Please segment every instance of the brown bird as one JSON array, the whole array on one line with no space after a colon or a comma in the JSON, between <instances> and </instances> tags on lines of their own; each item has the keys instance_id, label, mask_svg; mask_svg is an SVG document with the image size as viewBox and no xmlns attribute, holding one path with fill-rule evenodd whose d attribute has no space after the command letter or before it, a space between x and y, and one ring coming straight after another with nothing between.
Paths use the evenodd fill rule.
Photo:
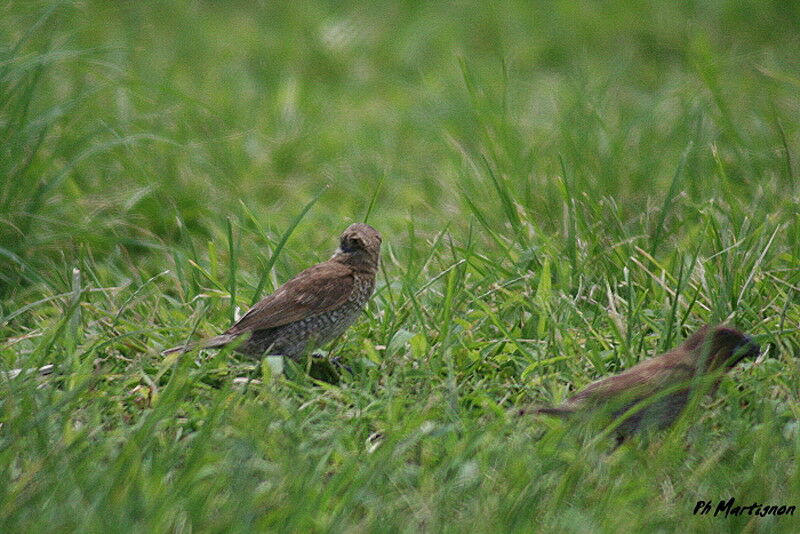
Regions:
<instances>
[{"instance_id":1,"label":"brown bird","mask_svg":"<svg viewBox=\"0 0 800 534\"><path fill-rule=\"evenodd\" d=\"M217 348L222 347L244 336L249 336L234 349L250 356L280 355L297 360L305 354L341 335L355 320L366 304L374 290L382 236L374 229L365 223L354 223L340 235L340 246L329 260L313 266L303 271L257 303L237 322L221 335L200 342L168 349L163 354L188 351L197 348Z\"/></svg>"},{"instance_id":2,"label":"brown bird","mask_svg":"<svg viewBox=\"0 0 800 534\"><path fill-rule=\"evenodd\" d=\"M723 374L731 369L745 357L758 355L761 349L750 337L735 329L724 326L706 326L701 328L675 349L640 363L620 374L596 381L557 407L539 407L522 411L566 417L579 413L594 413L603 412L613 420L632 410L615 430L618 444L623 442L629 435L643 428L666 428L673 424L689 400L692 387L698 377L710 377L711 383L708 392L713 395L719 384Z\"/></svg>"}]
</instances>

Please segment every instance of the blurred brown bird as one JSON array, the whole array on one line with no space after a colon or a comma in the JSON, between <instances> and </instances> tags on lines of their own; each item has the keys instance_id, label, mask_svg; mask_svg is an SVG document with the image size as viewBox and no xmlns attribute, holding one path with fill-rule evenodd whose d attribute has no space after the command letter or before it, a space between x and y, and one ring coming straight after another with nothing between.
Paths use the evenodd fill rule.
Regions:
<instances>
[{"instance_id":1,"label":"blurred brown bird","mask_svg":"<svg viewBox=\"0 0 800 534\"><path fill-rule=\"evenodd\" d=\"M643 428L666 428L673 424L687 403L696 377L709 376L711 381L708 391L713 396L724 374L745 357L759 355L760 347L750 337L735 329L724 326L710 326L706 324L675 349L640 363L620 374L594 382L559 406L551 407L538 407L521 411L567 417L579 413L594 413L603 412L614 420L641 403L641 408L633 410L615 429L618 445L633 433Z\"/></svg>"},{"instance_id":2,"label":"blurred brown bird","mask_svg":"<svg viewBox=\"0 0 800 534\"><path fill-rule=\"evenodd\" d=\"M374 229L365 223L354 223L340 235L340 246L329 260L313 266L303 271L257 303L237 322L221 335L200 342L168 349L163 354L186 351L198 348L217 348L222 347L244 336L249 336L234 349L250 356L280 355L297 360L305 354L341 335L355 320L366 304L374 290L382 236Z\"/></svg>"}]
</instances>

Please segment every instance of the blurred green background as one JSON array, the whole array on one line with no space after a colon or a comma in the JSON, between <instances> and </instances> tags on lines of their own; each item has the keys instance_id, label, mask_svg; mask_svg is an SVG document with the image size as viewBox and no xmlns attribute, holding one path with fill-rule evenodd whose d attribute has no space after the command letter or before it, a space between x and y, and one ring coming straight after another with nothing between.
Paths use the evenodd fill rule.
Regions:
<instances>
[{"instance_id":1,"label":"blurred green background","mask_svg":"<svg viewBox=\"0 0 800 534\"><path fill-rule=\"evenodd\" d=\"M796 519L692 517L695 500L730 498L800 505L797 354L800 319L800 3L776 1L599 2L595 1L483 2L30 1L0 5L0 340L0 360L6 369L56 363L52 380L23 376L0 384L0 519L5 531L397 531L648 531L796 531ZM160 358L159 349L225 329L234 315L303 268L329 257L343 228L365 218L384 235L383 266L376 295L362 319L331 349L355 370L336 387L297 376L277 377L226 354L180 362ZM762 342L763 354L724 386L688 434L670 434L661 445L638 443L612 454L577 439L564 425L509 416L520 404L562 400L573 390L673 345L703 322L734 322ZM263 382L243 391L231 389L232 378L246 374Z\"/></svg>"},{"instance_id":2,"label":"blurred green background","mask_svg":"<svg viewBox=\"0 0 800 534\"><path fill-rule=\"evenodd\" d=\"M88 242L99 256L124 241L145 246L161 239L166 247L179 238L178 219L192 234L213 238L223 218L239 216L243 201L271 228L281 229L325 183L333 186L306 220L311 227L326 227L313 244L325 247L346 222L360 218L377 188L376 223L391 236L411 221L430 234L449 222L462 233L469 224L464 192L476 199L492 224L504 223L480 160L485 157L536 225L551 233L561 226L563 199L557 183L565 162L574 197L614 197L623 223L661 205L682 154L688 149L683 189L688 202L707 203L721 187L731 188L736 202L763 203L771 212L797 190L790 148L798 143L798 4L791 2L637 2L608 5L598 2L480 3L170 2L69 2L9 2L3 9L4 70L3 245L27 261L68 252Z\"/></svg>"}]
</instances>

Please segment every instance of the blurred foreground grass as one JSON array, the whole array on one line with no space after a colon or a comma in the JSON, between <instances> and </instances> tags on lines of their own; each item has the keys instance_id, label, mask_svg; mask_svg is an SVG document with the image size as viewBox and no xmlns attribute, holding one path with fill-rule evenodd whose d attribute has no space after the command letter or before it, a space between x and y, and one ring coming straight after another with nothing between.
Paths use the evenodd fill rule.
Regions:
<instances>
[{"instance_id":1,"label":"blurred foreground grass","mask_svg":"<svg viewBox=\"0 0 800 534\"><path fill-rule=\"evenodd\" d=\"M254 2L9 2L0 10L0 357L5 369L56 364L54 376L0 379L0 530L4 532L500 531L617 532L797 532L798 518L692 516L698 499L800 505L797 361L800 314L800 121L800 9L792 2L605 3L567 0L533 4ZM222 353L163 360L158 350L226 327L234 314L303 268L328 257L342 228L366 215L384 235L384 263L378 290L363 318L331 350L355 370L337 386L315 382L291 368L285 378ZM554 421L513 417L513 406L564 399L570 391L675 344L700 323L728 321L757 336L765 350L757 362L743 363L687 430L633 442L614 453ZM232 378L246 376L258 380L239 387Z\"/></svg>"}]
</instances>

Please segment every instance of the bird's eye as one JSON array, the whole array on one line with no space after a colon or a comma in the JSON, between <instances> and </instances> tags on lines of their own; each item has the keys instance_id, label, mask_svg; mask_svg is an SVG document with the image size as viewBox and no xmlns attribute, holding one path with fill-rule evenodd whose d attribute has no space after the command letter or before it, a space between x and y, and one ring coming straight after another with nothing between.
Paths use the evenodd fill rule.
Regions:
<instances>
[{"instance_id":1,"label":"bird's eye","mask_svg":"<svg viewBox=\"0 0 800 534\"><path fill-rule=\"evenodd\" d=\"M359 248L361 244L357 238L348 238L341 241L341 248L343 252L352 252Z\"/></svg>"}]
</instances>

